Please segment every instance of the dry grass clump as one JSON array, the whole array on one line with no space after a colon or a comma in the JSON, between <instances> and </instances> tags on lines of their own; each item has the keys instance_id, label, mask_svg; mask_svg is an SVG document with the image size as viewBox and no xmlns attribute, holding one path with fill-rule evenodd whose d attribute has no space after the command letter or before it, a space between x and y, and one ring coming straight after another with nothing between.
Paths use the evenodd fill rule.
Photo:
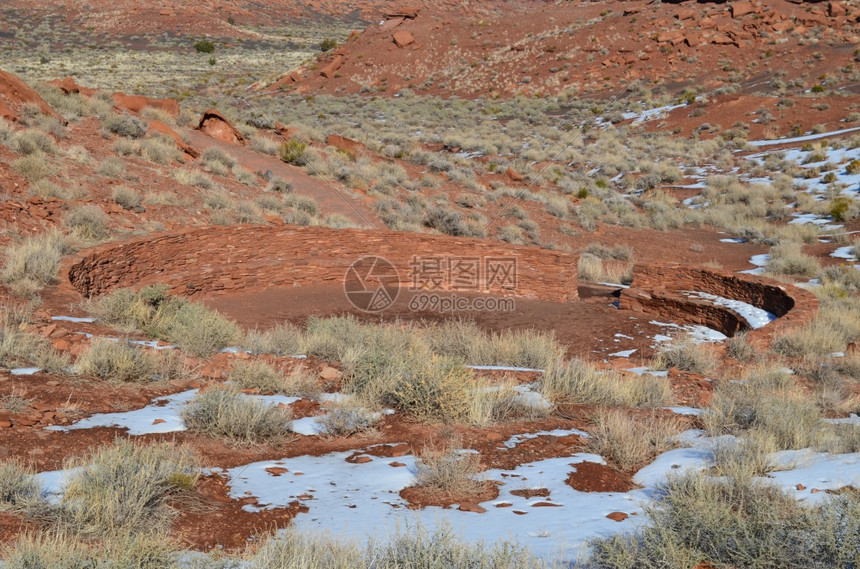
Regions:
<instances>
[{"instance_id":1,"label":"dry grass clump","mask_svg":"<svg viewBox=\"0 0 860 569\"><path fill-rule=\"evenodd\" d=\"M15 151L23 156L27 156L37 154L55 154L57 151L57 147L52 137L46 133L36 129L27 129L14 134L8 144Z\"/></svg>"},{"instance_id":2,"label":"dry grass clump","mask_svg":"<svg viewBox=\"0 0 860 569\"><path fill-rule=\"evenodd\" d=\"M214 181L202 171L194 169L190 170L180 169L175 169L170 174L180 183L184 185L195 186L205 189L211 189L215 187Z\"/></svg>"},{"instance_id":3,"label":"dry grass clump","mask_svg":"<svg viewBox=\"0 0 860 569\"><path fill-rule=\"evenodd\" d=\"M61 259L74 250L66 237L60 232L56 230L51 230L41 234L26 238L7 246L5 253L5 261L3 267L0 271L0 281L14 293L19 296L31 296L46 286L57 283Z\"/></svg>"},{"instance_id":4,"label":"dry grass clump","mask_svg":"<svg viewBox=\"0 0 860 569\"><path fill-rule=\"evenodd\" d=\"M749 480L756 476L764 476L778 467L771 457L773 453L779 450L773 437L766 432L757 430L748 432L739 437L718 437L711 446L712 458L712 473L717 476L727 476L737 480Z\"/></svg>"},{"instance_id":5,"label":"dry grass clump","mask_svg":"<svg viewBox=\"0 0 860 569\"><path fill-rule=\"evenodd\" d=\"M104 239L110 236L109 222L109 218L105 212L98 206L93 204L89 204L75 207L67 213L63 221L64 225L70 230L72 234L79 239L86 241L95 241Z\"/></svg>"},{"instance_id":6,"label":"dry grass clump","mask_svg":"<svg viewBox=\"0 0 860 569\"><path fill-rule=\"evenodd\" d=\"M129 330L139 330L152 336L172 342L190 354L205 357L233 344L241 338L241 332L236 324L203 305L168 295L168 285L159 284L145 287L136 293L130 289L117 289L109 294L88 302L85 307L90 313L108 323Z\"/></svg>"},{"instance_id":7,"label":"dry grass clump","mask_svg":"<svg viewBox=\"0 0 860 569\"><path fill-rule=\"evenodd\" d=\"M26 533L14 542L8 543L0 552L6 569L18 569L51 568L74 569L96 567L118 567L140 569L179 569L180 565L176 552L180 545L170 539L152 532L125 532L120 535L112 535L97 544L90 539L77 536L71 530L59 528L35 533Z\"/></svg>"},{"instance_id":8,"label":"dry grass clump","mask_svg":"<svg viewBox=\"0 0 860 569\"><path fill-rule=\"evenodd\" d=\"M34 513L43 508L45 503L42 493L41 486L33 468L16 459L0 461L0 512Z\"/></svg>"},{"instance_id":9,"label":"dry grass clump","mask_svg":"<svg viewBox=\"0 0 860 569\"><path fill-rule=\"evenodd\" d=\"M24 331L20 325L30 316L25 311L19 315L14 308L9 308L4 312L0 328L0 366L11 368L24 365L33 365L51 373L59 374L65 373L69 362L68 356L55 350L46 338Z\"/></svg>"},{"instance_id":10,"label":"dry grass clump","mask_svg":"<svg viewBox=\"0 0 860 569\"><path fill-rule=\"evenodd\" d=\"M741 362L749 362L755 359L758 353L757 349L751 342L747 331L741 331L728 339L725 343L727 354L733 358Z\"/></svg>"},{"instance_id":11,"label":"dry grass clump","mask_svg":"<svg viewBox=\"0 0 860 569\"><path fill-rule=\"evenodd\" d=\"M595 243L591 243L581 252L578 264L578 274L580 279L591 282L604 282L628 284L632 282L633 264L633 250L629 246L621 245L610 247Z\"/></svg>"},{"instance_id":12,"label":"dry grass clump","mask_svg":"<svg viewBox=\"0 0 860 569\"><path fill-rule=\"evenodd\" d=\"M166 334L166 339L178 345L185 351L193 355L202 357L209 356L232 344L241 337L241 333L237 325L223 316L201 304L180 300L174 298L172 304L176 305L175 310L168 314L168 318L164 323Z\"/></svg>"},{"instance_id":13,"label":"dry grass clump","mask_svg":"<svg viewBox=\"0 0 860 569\"><path fill-rule=\"evenodd\" d=\"M680 370L706 375L716 370L717 366L717 358L713 351L706 345L696 343L690 336L681 336L661 345L652 363L653 369L666 370L674 367Z\"/></svg>"},{"instance_id":14,"label":"dry grass clump","mask_svg":"<svg viewBox=\"0 0 860 569\"><path fill-rule=\"evenodd\" d=\"M249 562L248 569L403 569L407 567L425 569L543 569L551 566L534 556L526 549L506 541L501 541L491 545L464 541L446 523L440 523L431 531L419 525L397 528L390 536L372 537L365 546L337 537L316 534L306 535L289 529L272 537L259 548Z\"/></svg>"},{"instance_id":15,"label":"dry grass clump","mask_svg":"<svg viewBox=\"0 0 860 569\"><path fill-rule=\"evenodd\" d=\"M466 420L469 424L480 427L487 427L500 421L525 418L531 420L547 416L551 410L551 405L546 401L539 398L529 398L515 389L515 383L511 381L503 382L488 385L478 382L473 382L471 388L469 409Z\"/></svg>"},{"instance_id":16,"label":"dry grass clump","mask_svg":"<svg viewBox=\"0 0 860 569\"><path fill-rule=\"evenodd\" d=\"M829 357L831 353L845 350L847 343L860 340L860 297L850 295L841 288L826 288L818 292L820 301L819 312L812 321L800 327L792 328L775 336L770 348L778 354L790 357L800 357L810 361Z\"/></svg>"},{"instance_id":17,"label":"dry grass clump","mask_svg":"<svg viewBox=\"0 0 860 569\"><path fill-rule=\"evenodd\" d=\"M101 175L113 179L117 179L124 176L126 172L126 165L124 161L115 157L109 157L99 163L96 169L96 172ZM129 151L129 153L138 151L137 143L133 143L135 147ZM124 155L125 151L124 149L123 152L117 152Z\"/></svg>"},{"instance_id":18,"label":"dry grass clump","mask_svg":"<svg viewBox=\"0 0 860 569\"><path fill-rule=\"evenodd\" d=\"M424 357L410 365L406 374L395 378L393 384L382 396L384 401L389 401L398 408L420 419L452 422L464 419L468 416L471 396L470 387L473 376L472 372L457 361L447 357L434 354L428 358ZM407 361L414 355L406 354Z\"/></svg>"},{"instance_id":19,"label":"dry grass clump","mask_svg":"<svg viewBox=\"0 0 860 569\"><path fill-rule=\"evenodd\" d=\"M590 450L605 457L611 464L621 470L631 470L643 464L656 455L672 447L672 437L680 432L682 428L678 420L654 413L644 416L632 416L629 412L622 409L601 410L596 417L596 423L590 432L588 443Z\"/></svg>"},{"instance_id":20,"label":"dry grass clump","mask_svg":"<svg viewBox=\"0 0 860 569\"><path fill-rule=\"evenodd\" d=\"M95 340L89 349L81 355L75 363L74 369L77 374L94 376L108 381L145 383L155 381L166 381L182 375L186 372L176 354L167 351L157 352L144 349L127 340L114 341L106 338L100 338Z\"/></svg>"},{"instance_id":21,"label":"dry grass clump","mask_svg":"<svg viewBox=\"0 0 860 569\"><path fill-rule=\"evenodd\" d=\"M654 408L669 405L673 398L670 382L668 378L647 375L631 376L622 375L612 371L598 370L582 360L575 359L568 361L559 360L547 369L540 380L540 392L547 399L555 403L573 403L587 405L617 405L633 407Z\"/></svg>"},{"instance_id":22,"label":"dry grass clump","mask_svg":"<svg viewBox=\"0 0 860 569\"><path fill-rule=\"evenodd\" d=\"M115 203L127 210L131 210L137 208L141 205L141 197L139 193L132 189L126 186L116 186L112 193L112 197Z\"/></svg>"},{"instance_id":23,"label":"dry grass clump","mask_svg":"<svg viewBox=\"0 0 860 569\"><path fill-rule=\"evenodd\" d=\"M256 329L246 332L242 347L255 354L271 354L277 356L286 356L301 355L306 346L302 330L286 321L263 331Z\"/></svg>"},{"instance_id":24,"label":"dry grass clump","mask_svg":"<svg viewBox=\"0 0 860 569\"><path fill-rule=\"evenodd\" d=\"M783 241L771 247L770 258L766 267L767 272L779 275L791 275L812 277L818 274L820 270L820 266L817 260L813 257L803 253L799 244L788 241Z\"/></svg>"},{"instance_id":25,"label":"dry grass clump","mask_svg":"<svg viewBox=\"0 0 860 569\"><path fill-rule=\"evenodd\" d=\"M335 403L327 409L327 413L320 418L319 422L325 434L330 436L343 437L359 434L366 434L372 432L381 415L369 408L366 404L354 397L350 397L344 400Z\"/></svg>"},{"instance_id":26,"label":"dry grass clump","mask_svg":"<svg viewBox=\"0 0 860 569\"><path fill-rule=\"evenodd\" d=\"M314 375L301 365L297 365L285 376L262 360L252 360L248 361L236 360L228 378L239 387L243 389L256 389L263 393L276 393L290 396L316 398L322 393L322 388Z\"/></svg>"},{"instance_id":27,"label":"dry grass clump","mask_svg":"<svg viewBox=\"0 0 860 569\"><path fill-rule=\"evenodd\" d=\"M13 171L22 176L32 183L36 182L54 175L55 171L51 164L49 156L42 152L36 152L14 160L9 163Z\"/></svg>"},{"instance_id":28,"label":"dry grass clump","mask_svg":"<svg viewBox=\"0 0 860 569\"><path fill-rule=\"evenodd\" d=\"M99 447L86 456L70 460L64 467L75 470L65 487L56 515L61 523L79 533L106 536L132 531L148 532L166 529L172 513L166 501L170 496L194 489L198 476L198 459L191 448L165 443L143 444L117 439L113 444Z\"/></svg>"},{"instance_id":29,"label":"dry grass clump","mask_svg":"<svg viewBox=\"0 0 860 569\"><path fill-rule=\"evenodd\" d=\"M181 154L173 140L166 136L156 136L158 137L149 138L141 142L140 147L140 154L146 160L161 165L167 165L180 158Z\"/></svg>"},{"instance_id":30,"label":"dry grass clump","mask_svg":"<svg viewBox=\"0 0 860 569\"><path fill-rule=\"evenodd\" d=\"M546 332L535 330L506 330L502 332L484 332L472 321L457 319L426 326L421 335L425 338L434 352L459 358L472 365L499 365L545 369L563 353L552 332Z\"/></svg>"},{"instance_id":31,"label":"dry grass clump","mask_svg":"<svg viewBox=\"0 0 860 569\"><path fill-rule=\"evenodd\" d=\"M770 443L775 450L807 448L816 441L821 424L822 415L813 398L796 387L792 377L782 371L760 368L755 370L742 382L724 382L718 385L713 396L710 408L702 417L703 424L708 431L714 434L746 435L752 432L761 447L767 448ZM764 439L771 439L766 445Z\"/></svg>"},{"instance_id":32,"label":"dry grass clump","mask_svg":"<svg viewBox=\"0 0 860 569\"><path fill-rule=\"evenodd\" d=\"M291 410L244 396L233 388L217 387L198 393L192 401L182 409L181 415L184 423L190 431L225 439L233 444L262 443L274 442L282 439L288 433L291 423Z\"/></svg>"},{"instance_id":33,"label":"dry grass clump","mask_svg":"<svg viewBox=\"0 0 860 569\"><path fill-rule=\"evenodd\" d=\"M429 445L425 445L420 456L416 458L415 471L416 485L442 494L455 495L465 495L477 493L483 488L485 482L475 479L482 471L479 454L462 449L461 441L453 440L441 448Z\"/></svg>"},{"instance_id":34,"label":"dry grass clump","mask_svg":"<svg viewBox=\"0 0 860 569\"><path fill-rule=\"evenodd\" d=\"M860 527L860 500L850 495L835 496L818 505L810 506L799 502L795 497L764 482L752 480L726 481L699 474L686 474L670 478L664 487L658 503L645 511L648 523L642 525L632 534L621 534L592 541L590 556L583 566L593 569L618 569L660 567L692 567L702 563L731 567L801 567L813 569L854 566L857 562Z\"/></svg>"},{"instance_id":35,"label":"dry grass clump","mask_svg":"<svg viewBox=\"0 0 860 569\"><path fill-rule=\"evenodd\" d=\"M147 126L145 122L135 117L125 114L110 113L102 118L102 126L107 132L128 138L139 138L143 137L147 130Z\"/></svg>"}]
</instances>

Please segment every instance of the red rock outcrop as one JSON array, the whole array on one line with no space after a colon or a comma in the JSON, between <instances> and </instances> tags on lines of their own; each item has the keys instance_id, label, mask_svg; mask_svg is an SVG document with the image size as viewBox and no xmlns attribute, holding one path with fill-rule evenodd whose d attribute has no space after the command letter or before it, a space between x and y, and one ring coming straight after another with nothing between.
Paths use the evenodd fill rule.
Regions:
<instances>
[{"instance_id":1,"label":"red rock outcrop","mask_svg":"<svg viewBox=\"0 0 860 569\"><path fill-rule=\"evenodd\" d=\"M393 41L398 48L403 48L408 46L414 43L415 41L413 34L407 31L400 30L394 33L393 36Z\"/></svg>"},{"instance_id":2,"label":"red rock outcrop","mask_svg":"<svg viewBox=\"0 0 860 569\"><path fill-rule=\"evenodd\" d=\"M127 95L121 92L113 93L114 103L116 107L138 113L142 111L144 108L149 107L161 110L175 117L179 115L179 105L175 100L169 99L156 99L138 95Z\"/></svg>"},{"instance_id":3,"label":"red rock outcrop","mask_svg":"<svg viewBox=\"0 0 860 569\"><path fill-rule=\"evenodd\" d=\"M178 148L188 155L193 158L199 157L200 153L185 142L175 130L165 123L156 119L150 121L148 127L148 131L167 135L173 140Z\"/></svg>"},{"instance_id":4,"label":"red rock outcrop","mask_svg":"<svg viewBox=\"0 0 860 569\"><path fill-rule=\"evenodd\" d=\"M50 84L58 87L66 94L81 94L85 96L92 96L97 90L78 85L70 75L61 79L57 79L47 82Z\"/></svg>"},{"instance_id":5,"label":"red rock outcrop","mask_svg":"<svg viewBox=\"0 0 860 569\"><path fill-rule=\"evenodd\" d=\"M363 147L360 143L349 138L334 134L329 134L326 140L327 144L341 150L355 154L357 152Z\"/></svg>"},{"instance_id":6,"label":"red rock outcrop","mask_svg":"<svg viewBox=\"0 0 860 569\"><path fill-rule=\"evenodd\" d=\"M19 120L22 106L29 104L36 105L43 114L54 117L65 124L65 119L51 108L37 92L18 77L0 69L0 116L11 121Z\"/></svg>"},{"instance_id":7,"label":"red rock outcrop","mask_svg":"<svg viewBox=\"0 0 860 569\"><path fill-rule=\"evenodd\" d=\"M213 109L207 109L202 115L196 128L213 138L233 144L243 146L246 142L245 138L230 122L225 116L218 111Z\"/></svg>"},{"instance_id":8,"label":"red rock outcrop","mask_svg":"<svg viewBox=\"0 0 860 569\"><path fill-rule=\"evenodd\" d=\"M344 61L344 57L341 55L335 55L333 59L325 66L320 70L320 76L325 78L329 78L333 77L336 71L340 68Z\"/></svg>"}]
</instances>

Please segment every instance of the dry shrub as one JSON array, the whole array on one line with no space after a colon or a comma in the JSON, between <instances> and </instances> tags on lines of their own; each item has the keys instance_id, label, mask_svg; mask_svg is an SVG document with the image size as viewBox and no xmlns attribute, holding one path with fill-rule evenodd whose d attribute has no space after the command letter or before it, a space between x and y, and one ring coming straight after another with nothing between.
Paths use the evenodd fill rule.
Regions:
<instances>
[{"instance_id":1,"label":"dry shrub","mask_svg":"<svg viewBox=\"0 0 860 569\"><path fill-rule=\"evenodd\" d=\"M596 424L590 432L591 436L588 440L588 446L592 451L605 457L609 463L621 470L631 470L643 464L651 458L673 446L671 441L673 436L680 432L681 426L678 420L654 413L644 416L634 416L621 409L601 410L596 419Z\"/></svg>"}]
</instances>

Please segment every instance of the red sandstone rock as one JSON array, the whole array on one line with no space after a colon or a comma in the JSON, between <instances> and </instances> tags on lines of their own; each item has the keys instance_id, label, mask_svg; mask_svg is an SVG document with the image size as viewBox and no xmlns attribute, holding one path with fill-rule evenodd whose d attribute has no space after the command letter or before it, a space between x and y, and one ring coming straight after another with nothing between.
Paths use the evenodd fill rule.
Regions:
<instances>
[{"instance_id":1,"label":"red sandstone rock","mask_svg":"<svg viewBox=\"0 0 860 569\"><path fill-rule=\"evenodd\" d=\"M525 177L514 170L509 166L505 172L505 177L512 181L521 182L525 180Z\"/></svg>"},{"instance_id":2,"label":"red sandstone rock","mask_svg":"<svg viewBox=\"0 0 860 569\"><path fill-rule=\"evenodd\" d=\"M404 463L394 461L396 462L393 462L389 463L389 466L394 467L404 467L407 465Z\"/></svg>"},{"instance_id":3,"label":"red sandstone rock","mask_svg":"<svg viewBox=\"0 0 860 569\"><path fill-rule=\"evenodd\" d=\"M241 146L246 143L246 139L229 121L226 117L219 112L213 109L207 109L202 115L196 128L209 136L218 140Z\"/></svg>"},{"instance_id":4,"label":"red sandstone rock","mask_svg":"<svg viewBox=\"0 0 860 569\"><path fill-rule=\"evenodd\" d=\"M623 521L630 516L626 513L616 511L606 515L606 518L610 519L614 521L619 522Z\"/></svg>"},{"instance_id":5,"label":"red sandstone rock","mask_svg":"<svg viewBox=\"0 0 860 569\"><path fill-rule=\"evenodd\" d=\"M320 371L319 376L322 379L326 381L331 381L337 378L341 373L335 368L327 366Z\"/></svg>"},{"instance_id":6,"label":"red sandstone rock","mask_svg":"<svg viewBox=\"0 0 860 569\"><path fill-rule=\"evenodd\" d=\"M281 467L272 467L268 467L264 470L275 477L279 476L288 472L288 469Z\"/></svg>"},{"instance_id":7,"label":"red sandstone rock","mask_svg":"<svg viewBox=\"0 0 860 569\"><path fill-rule=\"evenodd\" d=\"M329 78L333 77L335 73L340 67L343 64L344 58L342 55L335 55L331 62L326 65L320 72L320 76L325 78Z\"/></svg>"},{"instance_id":8,"label":"red sandstone rock","mask_svg":"<svg viewBox=\"0 0 860 569\"><path fill-rule=\"evenodd\" d=\"M388 32L394 29L403 23L404 18L400 17L391 17L393 18L386 19L379 28L379 32L384 33Z\"/></svg>"},{"instance_id":9,"label":"red sandstone rock","mask_svg":"<svg viewBox=\"0 0 860 569\"><path fill-rule=\"evenodd\" d=\"M731 13L733 18L739 18L755 11L755 8L752 3L746 0L743 0L738 2L734 2L730 7Z\"/></svg>"},{"instance_id":10,"label":"red sandstone rock","mask_svg":"<svg viewBox=\"0 0 860 569\"><path fill-rule=\"evenodd\" d=\"M695 11L689 8L680 8L676 14L676 18L680 20L684 20L691 19L695 17L696 13Z\"/></svg>"},{"instance_id":11,"label":"red sandstone rock","mask_svg":"<svg viewBox=\"0 0 860 569\"><path fill-rule=\"evenodd\" d=\"M156 99L138 95L127 95L121 92L113 93L114 103L116 107L138 113L142 111L144 108L149 107L161 110L175 117L179 115L179 105L175 100L169 99Z\"/></svg>"},{"instance_id":12,"label":"red sandstone rock","mask_svg":"<svg viewBox=\"0 0 860 569\"><path fill-rule=\"evenodd\" d=\"M393 40L395 44L399 48L403 48L413 44L415 40L413 34L407 31L401 30L393 34Z\"/></svg>"},{"instance_id":13,"label":"red sandstone rock","mask_svg":"<svg viewBox=\"0 0 860 569\"><path fill-rule=\"evenodd\" d=\"M663 31L658 33L656 38L657 42L662 43L666 43L670 42L673 43L683 41L684 35L682 31L678 30L669 30L667 31Z\"/></svg>"},{"instance_id":14,"label":"red sandstone rock","mask_svg":"<svg viewBox=\"0 0 860 569\"><path fill-rule=\"evenodd\" d=\"M421 9L421 6L415 5L408 5L406 6L401 6L394 10L385 13L385 18L394 18L398 17L401 18L412 19L416 18Z\"/></svg>"},{"instance_id":15,"label":"red sandstone rock","mask_svg":"<svg viewBox=\"0 0 860 569\"><path fill-rule=\"evenodd\" d=\"M150 121L148 131L167 135L173 140L177 147L192 158L196 158L200 156L199 152L186 143L182 139L170 126L159 120L155 119Z\"/></svg>"},{"instance_id":16,"label":"red sandstone rock","mask_svg":"<svg viewBox=\"0 0 860 569\"><path fill-rule=\"evenodd\" d=\"M26 104L35 104L43 114L53 117L66 124L65 119L53 110L36 91L13 74L0 70L0 116L14 122L19 119L22 106Z\"/></svg>"},{"instance_id":17,"label":"red sandstone rock","mask_svg":"<svg viewBox=\"0 0 860 569\"><path fill-rule=\"evenodd\" d=\"M62 79L49 81L49 83L58 87L66 94L80 94L86 96L91 96L96 93L97 90L77 85L72 77L68 76Z\"/></svg>"},{"instance_id":18,"label":"red sandstone rock","mask_svg":"<svg viewBox=\"0 0 860 569\"><path fill-rule=\"evenodd\" d=\"M459 505L458 510L460 511L478 513L486 513L486 509L482 507L476 503L467 502Z\"/></svg>"},{"instance_id":19,"label":"red sandstone rock","mask_svg":"<svg viewBox=\"0 0 860 569\"><path fill-rule=\"evenodd\" d=\"M163 419L158 418L154 420L152 424L154 425L161 424L167 422Z\"/></svg>"},{"instance_id":20,"label":"red sandstone rock","mask_svg":"<svg viewBox=\"0 0 860 569\"><path fill-rule=\"evenodd\" d=\"M798 483L796 486L796 489L799 491L801 491L805 490L805 486L802 484Z\"/></svg>"},{"instance_id":21,"label":"red sandstone rock","mask_svg":"<svg viewBox=\"0 0 860 569\"><path fill-rule=\"evenodd\" d=\"M327 144L334 147L354 154L361 148L361 144L358 142L342 136L334 134L329 134L326 140Z\"/></svg>"},{"instance_id":22,"label":"red sandstone rock","mask_svg":"<svg viewBox=\"0 0 860 569\"><path fill-rule=\"evenodd\" d=\"M843 3L838 1L831 1L828 5L828 12L829 16L833 17L837 17L845 15L847 11Z\"/></svg>"}]
</instances>

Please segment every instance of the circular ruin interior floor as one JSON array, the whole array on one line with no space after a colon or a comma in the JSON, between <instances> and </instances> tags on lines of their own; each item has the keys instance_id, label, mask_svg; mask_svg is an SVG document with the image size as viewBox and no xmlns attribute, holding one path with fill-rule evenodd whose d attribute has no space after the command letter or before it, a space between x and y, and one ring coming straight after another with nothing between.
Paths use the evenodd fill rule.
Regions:
<instances>
[{"instance_id":1,"label":"circular ruin interior floor","mask_svg":"<svg viewBox=\"0 0 860 569\"><path fill-rule=\"evenodd\" d=\"M515 297L516 307L513 311L460 311L446 312L409 310L409 302L414 294L403 289L393 306L380 313L367 313L354 308L346 298L341 282L310 287L269 288L261 291L220 295L202 301L246 328L266 329L284 321L302 325L308 317L352 314L364 321L436 321L460 318L474 321L482 328L493 331L512 329L535 329L554 333L558 341L567 348L568 354L597 358L623 351L635 350L634 358L652 355L655 335L668 334L667 327L651 324L652 319L647 313L620 310L611 304L615 300L609 287L580 286L580 298L562 303ZM457 293L457 297L471 297L463 293Z\"/></svg>"}]
</instances>

